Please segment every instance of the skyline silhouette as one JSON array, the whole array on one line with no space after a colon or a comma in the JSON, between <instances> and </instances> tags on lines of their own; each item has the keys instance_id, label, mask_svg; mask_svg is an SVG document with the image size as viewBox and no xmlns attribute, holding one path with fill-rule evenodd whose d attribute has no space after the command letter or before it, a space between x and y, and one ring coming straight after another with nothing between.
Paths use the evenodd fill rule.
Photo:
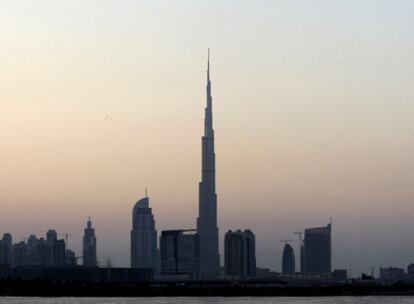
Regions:
<instances>
[{"instance_id":1,"label":"skyline silhouette","mask_svg":"<svg viewBox=\"0 0 414 304\"><path fill-rule=\"evenodd\" d=\"M250 228L256 234L258 266L281 271L282 245L277 240L293 238L292 232L323 225L333 218L332 244L333 252L332 268L352 269L353 273L370 273L372 266L405 266L412 262L414 250L413 224L414 200L413 87L413 3L407 2L373 4L351 1L344 3L238 3L237 9L223 2L201 3L148 4L129 2L124 7L107 1L91 13L89 4L79 1L67 3L30 4L6 3L0 13L2 38L0 112L0 169L0 208L0 233L11 231L16 241L32 233L42 235L50 228L72 235L69 240L72 249L81 253L83 228L88 214L92 216L97 234L99 261L111 255L114 265L128 266L131 205L148 185L151 192L151 205L159 230L193 227L198 213L198 182L200 178L200 137L202 133L205 75L205 50L210 46L214 51L214 103L217 156L217 176L219 243L222 256L224 233L229 230ZM298 261L297 243L293 247Z\"/></svg>"}]
</instances>

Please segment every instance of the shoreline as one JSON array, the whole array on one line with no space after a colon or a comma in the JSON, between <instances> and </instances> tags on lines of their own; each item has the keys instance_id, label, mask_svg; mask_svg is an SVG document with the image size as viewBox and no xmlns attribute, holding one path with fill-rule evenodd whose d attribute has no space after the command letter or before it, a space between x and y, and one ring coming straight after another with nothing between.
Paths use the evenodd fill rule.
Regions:
<instances>
[{"instance_id":1,"label":"shoreline","mask_svg":"<svg viewBox=\"0 0 414 304\"><path fill-rule=\"evenodd\" d=\"M110 297L193 297L321 297L344 296L414 296L414 284L397 283L390 285L346 283L338 284L316 284L300 286L292 285L278 285L274 283L267 283L259 285L254 285L246 283L236 283L228 284L197 282L185 282L177 283L157 282L133 284L105 283L91 283L55 281L45 280L22 281L7 279L0 281L0 297Z\"/></svg>"}]
</instances>

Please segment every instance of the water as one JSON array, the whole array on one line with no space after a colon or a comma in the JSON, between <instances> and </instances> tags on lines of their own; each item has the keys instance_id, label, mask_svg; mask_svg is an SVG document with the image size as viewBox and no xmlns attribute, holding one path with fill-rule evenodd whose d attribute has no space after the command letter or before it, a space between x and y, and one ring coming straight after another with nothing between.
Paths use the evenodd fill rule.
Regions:
<instances>
[{"instance_id":1,"label":"water","mask_svg":"<svg viewBox=\"0 0 414 304\"><path fill-rule=\"evenodd\" d=\"M206 298L0 298L0 304L93 304L97 303L108 304L248 304L252 303L263 304L372 304L414 304L414 297L398 296L382 297L368 296L366 297L314 297L310 298L304 297L297 298L293 297L254 298L222 298L218 297Z\"/></svg>"}]
</instances>

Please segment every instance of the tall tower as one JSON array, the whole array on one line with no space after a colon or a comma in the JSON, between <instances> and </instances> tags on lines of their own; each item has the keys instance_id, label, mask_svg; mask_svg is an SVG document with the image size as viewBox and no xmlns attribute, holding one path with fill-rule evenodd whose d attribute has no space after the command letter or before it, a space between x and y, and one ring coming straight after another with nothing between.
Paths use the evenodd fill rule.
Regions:
<instances>
[{"instance_id":1,"label":"tall tower","mask_svg":"<svg viewBox=\"0 0 414 304\"><path fill-rule=\"evenodd\" d=\"M199 184L199 216L197 220L197 230L199 237L199 247L200 251L199 264L199 274L200 278L215 278L219 275L220 267L220 260L218 248L217 206L217 198L215 186L215 163L214 140L214 135L212 115L212 106L211 85L209 69L209 51L208 53L207 83L206 90L206 103L204 125L204 135L202 138L202 178Z\"/></svg>"},{"instance_id":2,"label":"tall tower","mask_svg":"<svg viewBox=\"0 0 414 304\"><path fill-rule=\"evenodd\" d=\"M286 243L283 250L282 263L282 273L285 274L294 274L295 272L295 261L294 250L292 246L290 244Z\"/></svg>"},{"instance_id":3,"label":"tall tower","mask_svg":"<svg viewBox=\"0 0 414 304\"><path fill-rule=\"evenodd\" d=\"M137 202L133 208L133 212L131 238L131 268L143 268L156 270L157 262L157 232L155 229L155 221L152 212L152 210L149 206L149 198L146 196Z\"/></svg>"},{"instance_id":4,"label":"tall tower","mask_svg":"<svg viewBox=\"0 0 414 304\"><path fill-rule=\"evenodd\" d=\"M95 267L97 266L97 262L96 241L95 230L96 229L92 228L92 223L89 216L87 223L87 226L84 230L83 243L83 264L84 266Z\"/></svg>"},{"instance_id":5,"label":"tall tower","mask_svg":"<svg viewBox=\"0 0 414 304\"><path fill-rule=\"evenodd\" d=\"M331 224L324 227L320 227L312 228L305 229L305 234L303 252L303 268L302 272L306 273L317 274L327 274L331 272Z\"/></svg>"}]
</instances>

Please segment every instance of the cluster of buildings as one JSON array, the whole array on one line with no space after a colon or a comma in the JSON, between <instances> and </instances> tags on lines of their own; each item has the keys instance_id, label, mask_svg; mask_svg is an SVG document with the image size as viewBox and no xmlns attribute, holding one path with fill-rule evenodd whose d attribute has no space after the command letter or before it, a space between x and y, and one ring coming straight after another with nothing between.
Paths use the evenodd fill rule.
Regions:
<instances>
[{"instance_id":1,"label":"cluster of buildings","mask_svg":"<svg viewBox=\"0 0 414 304\"><path fill-rule=\"evenodd\" d=\"M407 271L405 271L405 269L397 267L380 267L379 272L379 276L380 280L387 281L414 281L414 264L412 263L407 266Z\"/></svg>"},{"instance_id":2,"label":"cluster of buildings","mask_svg":"<svg viewBox=\"0 0 414 304\"><path fill-rule=\"evenodd\" d=\"M149 204L149 199L147 195L136 203L133 209L132 216L131 245L131 267L151 269L156 273L165 277L188 278L217 278L220 272L220 259L218 249L217 204L217 197L215 191L215 168L214 135L212 115L212 107L211 84L208 63L207 76L207 85L206 89L207 99L205 111L204 132L202 139L202 179L199 185L199 216L197 220L197 229L178 229L161 232L159 249L154 217Z\"/></svg>"},{"instance_id":3,"label":"cluster of buildings","mask_svg":"<svg viewBox=\"0 0 414 304\"><path fill-rule=\"evenodd\" d=\"M326 275L331 273L331 223L324 227L318 227L305 229L303 243L301 239L302 232L299 237L300 247L300 273L314 275ZM282 273L287 274L292 274L296 273L296 267L294 249L289 243L286 243L283 250L282 261Z\"/></svg>"},{"instance_id":4,"label":"cluster of buildings","mask_svg":"<svg viewBox=\"0 0 414 304\"><path fill-rule=\"evenodd\" d=\"M206 95L206 103L204 123L204 133L202 139L202 175L199 185L199 211L195 229L176 229L161 232L159 249L154 217L147 196L136 203L133 209L131 240L131 267L152 269L163 278L209 279L226 278L249 279L257 277L255 234L250 230L241 230L229 231L225 234L224 245L224 268L220 265L218 229L217 224L217 199L215 181L215 156L211 85L208 60ZM300 249L301 273L316 275L326 275L331 273L331 224L325 227L306 229L304 239ZM283 273L291 274L296 273L294 249L287 243L283 255Z\"/></svg>"},{"instance_id":5,"label":"cluster of buildings","mask_svg":"<svg viewBox=\"0 0 414 304\"><path fill-rule=\"evenodd\" d=\"M132 211L132 228L130 234L130 272L120 269L112 271L115 277L126 277L130 280L143 274L148 278L156 276L162 279L186 279L214 280L219 278L250 279L260 277L267 272L256 267L256 243L254 233L250 230L237 229L226 233L224 240L224 267L220 265L219 244L219 235L217 221L217 200L215 176L215 150L210 72L208 58L206 94L206 103L204 119L204 133L202 137L202 146L201 179L199 187L198 215L195 228L186 229L182 226L178 229L162 231L158 237L153 213L147 195L135 204ZM6 273L12 269L36 267L44 269L77 269L90 276L110 276L106 273L99 273L98 268L95 231L89 218L83 235L83 251L80 257L67 247L67 240L59 239L55 230L48 230L44 239L31 235L26 239L13 244L11 235L6 233L0 241L0 275ZM295 250L287 240L283 250L282 263L282 273L287 276L301 275L325 277L330 276L346 278L347 274L345 270L332 271L331 266L332 255L331 246L331 223L324 227L310 228L294 234L299 234L299 246L300 271L296 269ZM383 268L380 273L381 277L400 277L405 274L404 270L395 268ZM414 266L410 264L408 273L414 273ZM78 265L78 259L82 259L82 266ZM49 271L50 276L54 273L65 273Z\"/></svg>"},{"instance_id":6,"label":"cluster of buildings","mask_svg":"<svg viewBox=\"0 0 414 304\"><path fill-rule=\"evenodd\" d=\"M32 233L28 238L13 244L12 235L9 233L5 233L0 241L0 269L2 273L11 273L12 269L41 267L42 268L60 268L77 266L79 258L83 258L83 265L89 267L97 267L96 244L96 239L94 230L90 218L84 231L83 244L83 257L77 257L74 251L67 248L67 234L65 234L66 239L59 239L56 230L52 229L47 231L45 237L38 237Z\"/></svg>"},{"instance_id":7,"label":"cluster of buildings","mask_svg":"<svg viewBox=\"0 0 414 304\"><path fill-rule=\"evenodd\" d=\"M224 267L220 266L219 243L219 235L217 223L217 200L215 176L215 150L210 72L208 59L207 71L206 102L204 121L204 133L202 137L202 147L201 180L199 184L199 210L195 228L162 231L158 240L154 216L147 195L135 204L132 211L132 227L130 235L131 253L130 269L144 269L161 278L214 280L219 278L250 279L257 277L255 235L250 229L229 231L225 234L224 245ZM0 242L0 265L10 269L23 267L64 268L77 267L78 258L83 260L82 267L94 268L98 266L97 257L95 231L89 218L84 232L83 243L83 253L81 257L76 256L74 252L67 248L67 241L59 239L55 230L49 230L46 234L46 238L38 238L33 234L26 240L13 244L11 234L5 234ZM306 229L300 251L301 272L309 274L326 274L331 272L331 224L326 227ZM296 273L294 249L286 243L283 254L283 273L292 274Z\"/></svg>"}]
</instances>

